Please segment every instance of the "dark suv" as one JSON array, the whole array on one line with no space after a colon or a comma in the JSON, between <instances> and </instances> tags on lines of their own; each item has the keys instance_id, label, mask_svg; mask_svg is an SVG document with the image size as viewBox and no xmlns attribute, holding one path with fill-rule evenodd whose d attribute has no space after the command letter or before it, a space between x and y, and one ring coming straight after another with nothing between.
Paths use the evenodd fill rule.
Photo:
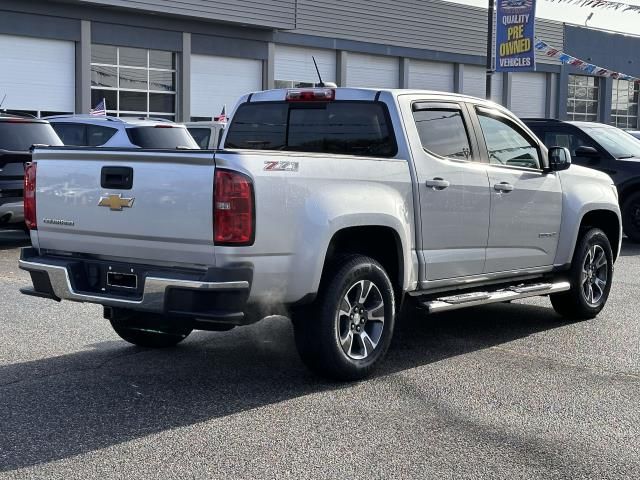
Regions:
<instances>
[{"instance_id":1,"label":"dark suv","mask_svg":"<svg viewBox=\"0 0 640 480\"><path fill-rule=\"evenodd\" d=\"M24 165L31 160L30 148L35 144L53 145L58 146L63 144L51 126L47 121L35 118L28 118L12 115L0 114L0 228L23 228L24 217L23 212L23 193Z\"/></svg>"},{"instance_id":2,"label":"dark suv","mask_svg":"<svg viewBox=\"0 0 640 480\"><path fill-rule=\"evenodd\" d=\"M604 124L592 122L562 121L547 119L522 119L527 125L544 143L547 147L556 146L566 147L570 150L573 163L602 171L611 176L619 192L619 200L622 212L624 231L629 238L636 242L640 242L640 142L628 133L618 128Z\"/></svg>"}]
</instances>

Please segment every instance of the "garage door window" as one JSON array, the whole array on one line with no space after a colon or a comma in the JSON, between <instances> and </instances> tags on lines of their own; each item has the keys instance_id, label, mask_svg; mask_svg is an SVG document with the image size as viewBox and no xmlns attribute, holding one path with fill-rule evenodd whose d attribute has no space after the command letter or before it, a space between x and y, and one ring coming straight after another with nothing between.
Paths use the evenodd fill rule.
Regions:
<instances>
[{"instance_id":1,"label":"garage door window","mask_svg":"<svg viewBox=\"0 0 640 480\"><path fill-rule=\"evenodd\" d=\"M611 124L620 128L629 128L634 129L638 127L638 113L639 93L640 85L626 80L614 79L612 91Z\"/></svg>"},{"instance_id":2,"label":"garage door window","mask_svg":"<svg viewBox=\"0 0 640 480\"><path fill-rule=\"evenodd\" d=\"M598 95L599 91L597 79L591 76L579 75L569 75L567 114L569 120L590 121L597 121L598 113Z\"/></svg>"},{"instance_id":3,"label":"garage door window","mask_svg":"<svg viewBox=\"0 0 640 480\"><path fill-rule=\"evenodd\" d=\"M174 119L176 99L176 77L175 56L173 52L93 44L92 49L91 78L92 107L97 105L104 97L108 114L118 116L132 116L155 117Z\"/></svg>"}]
</instances>

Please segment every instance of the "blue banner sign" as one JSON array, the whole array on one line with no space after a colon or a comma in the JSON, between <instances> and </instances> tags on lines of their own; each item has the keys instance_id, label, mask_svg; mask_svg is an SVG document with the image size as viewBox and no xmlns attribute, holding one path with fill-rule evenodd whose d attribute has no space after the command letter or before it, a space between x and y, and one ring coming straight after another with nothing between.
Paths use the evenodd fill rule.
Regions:
<instances>
[{"instance_id":1,"label":"blue banner sign","mask_svg":"<svg viewBox=\"0 0 640 480\"><path fill-rule=\"evenodd\" d=\"M497 0L496 50L496 71L528 71L535 70L535 51L534 47L535 27L535 0Z\"/></svg>"}]
</instances>

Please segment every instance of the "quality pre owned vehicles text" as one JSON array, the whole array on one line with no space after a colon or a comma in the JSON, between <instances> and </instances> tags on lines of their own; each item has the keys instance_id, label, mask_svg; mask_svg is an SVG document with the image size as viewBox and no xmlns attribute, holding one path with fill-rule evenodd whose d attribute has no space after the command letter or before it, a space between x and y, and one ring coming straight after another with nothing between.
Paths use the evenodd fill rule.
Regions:
<instances>
[{"instance_id":1,"label":"quality pre owned vehicles text","mask_svg":"<svg viewBox=\"0 0 640 480\"><path fill-rule=\"evenodd\" d=\"M33 246L22 251L20 266L31 273L33 288L22 290L28 295L101 304L116 333L131 343L151 347L176 345L194 329L222 330L256 321L270 314L285 312L292 318L297 346L304 363L321 374L340 379L358 379L368 375L386 354L400 307L416 306L430 313L545 294L559 313L572 318L593 318L604 306L611 288L614 262L620 250L621 224L616 190L607 174L572 165L566 148L546 148L517 117L494 103L459 95L420 91L317 88L257 92L241 98L217 151L189 151L64 148L36 148L25 178L25 209Z\"/></svg>"}]
</instances>

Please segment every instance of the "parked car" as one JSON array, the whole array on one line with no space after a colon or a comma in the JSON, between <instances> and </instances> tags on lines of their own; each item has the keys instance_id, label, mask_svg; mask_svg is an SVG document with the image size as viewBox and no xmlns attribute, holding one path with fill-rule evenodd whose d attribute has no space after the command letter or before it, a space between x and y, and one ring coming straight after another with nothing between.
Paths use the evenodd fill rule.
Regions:
<instances>
[{"instance_id":1,"label":"parked car","mask_svg":"<svg viewBox=\"0 0 640 480\"><path fill-rule=\"evenodd\" d=\"M192 122L184 123L190 133L201 149L214 149L218 147L226 124L226 122L220 121L202 121L198 122Z\"/></svg>"},{"instance_id":2,"label":"parked car","mask_svg":"<svg viewBox=\"0 0 640 480\"><path fill-rule=\"evenodd\" d=\"M627 130L627 132L635 138L639 140L640 140L640 130Z\"/></svg>"},{"instance_id":3,"label":"parked car","mask_svg":"<svg viewBox=\"0 0 640 480\"><path fill-rule=\"evenodd\" d=\"M171 149L179 148L192 149L199 148L184 126L162 119L132 118L124 118L109 116L72 115L46 117L66 146L80 146L132 148Z\"/></svg>"},{"instance_id":4,"label":"parked car","mask_svg":"<svg viewBox=\"0 0 640 480\"><path fill-rule=\"evenodd\" d=\"M571 153L573 163L601 171L611 176L619 192L619 201L621 206L624 230L627 236L635 242L640 242L640 143L623 130L606 124L591 122L564 121L545 119L524 119L525 124L548 146L555 145L567 147Z\"/></svg>"},{"instance_id":5,"label":"parked car","mask_svg":"<svg viewBox=\"0 0 640 480\"><path fill-rule=\"evenodd\" d=\"M0 228L21 228L24 220L23 209L23 193L24 167L26 163L31 161L31 147L35 144L58 146L62 143L48 122L40 119L13 115L0 114Z\"/></svg>"},{"instance_id":6,"label":"parked car","mask_svg":"<svg viewBox=\"0 0 640 480\"><path fill-rule=\"evenodd\" d=\"M584 319L597 316L607 301L622 234L616 187L606 174L572 164L566 147L546 148L518 118L498 104L466 96L424 91L323 88L264 91L243 96L223 137L223 149L214 153L199 151L156 152L38 148L26 175L34 193L29 198L34 248L23 249L19 267L31 273L34 286L24 294L101 304L115 331L128 342L152 348L176 345L194 329L223 330L256 321L270 314L286 312L292 317L296 344L304 362L317 373L340 379L357 379L368 375L384 356L393 335L396 314L404 303L415 304L432 313L535 296L550 296L553 307L564 317ZM81 192L71 202L46 190L55 183L61 191Z\"/></svg>"}]
</instances>

